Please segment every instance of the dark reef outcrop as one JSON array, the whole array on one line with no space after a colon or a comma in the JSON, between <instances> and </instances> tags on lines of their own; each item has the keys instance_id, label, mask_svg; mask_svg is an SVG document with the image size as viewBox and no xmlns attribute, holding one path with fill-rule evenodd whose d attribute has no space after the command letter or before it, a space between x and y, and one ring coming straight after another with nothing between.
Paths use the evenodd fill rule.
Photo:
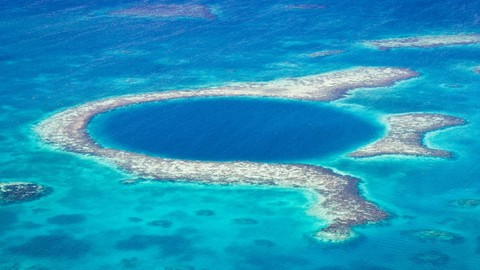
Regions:
<instances>
[{"instance_id":1,"label":"dark reef outcrop","mask_svg":"<svg viewBox=\"0 0 480 270\"><path fill-rule=\"evenodd\" d=\"M45 186L40 185L35 183L23 182L2 182L0 185L0 205L6 205L10 204L36 200L40 198L48 195L53 192L53 188Z\"/></svg>"}]
</instances>

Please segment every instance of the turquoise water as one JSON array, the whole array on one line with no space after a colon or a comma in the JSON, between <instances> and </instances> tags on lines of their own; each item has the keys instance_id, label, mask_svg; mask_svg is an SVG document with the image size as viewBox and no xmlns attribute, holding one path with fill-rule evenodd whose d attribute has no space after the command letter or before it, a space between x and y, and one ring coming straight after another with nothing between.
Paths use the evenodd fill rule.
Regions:
<instances>
[{"instance_id":1,"label":"turquoise water","mask_svg":"<svg viewBox=\"0 0 480 270\"><path fill-rule=\"evenodd\" d=\"M56 190L53 194L38 201L0 207L0 267L27 269L34 265L48 269L180 269L347 269L478 269L480 244L480 208L461 208L450 205L450 200L480 197L479 174L480 150L480 75L472 73L472 67L480 65L479 45L428 49L406 49L378 51L363 47L359 42L369 39L424 34L452 34L478 31L480 1L380 1L325 0L326 9L302 10L283 9L290 1L253 1L248 3L229 1L200 1L215 8L216 19L160 18L138 18L109 16L107 11L140 3L124 1L92 1L88 3L71 1L0 1L0 113L0 179L32 181L51 186ZM433 134L427 138L427 144L454 151L453 160L404 157L384 157L361 160L350 159L343 154L309 158L308 163L323 165L362 178L360 187L364 195L393 215L384 223L357 228L359 238L339 245L317 242L309 236L323 223L306 214L310 195L304 191L272 188L203 186L169 183L156 183L125 186L118 181L133 177L95 159L56 151L38 141L32 130L33 125L57 111L89 101L117 95L224 85L234 81L262 81L285 77L306 75L359 65L409 67L421 73L420 77L389 88L355 90L345 99L330 103L375 123L385 114L422 111L447 113L467 119L467 125ZM421 240L411 232L426 229L449 231L460 237L461 241ZM328 49L345 49L345 53L328 57L308 58L309 53Z\"/></svg>"},{"instance_id":2,"label":"turquoise water","mask_svg":"<svg viewBox=\"0 0 480 270\"><path fill-rule=\"evenodd\" d=\"M303 160L335 155L339 155L343 152L357 148L380 136L381 128L345 110L312 102L289 101L274 99L244 98L203 98L145 104L123 108L97 116L89 126L90 135L98 142L106 147L118 148L146 154L179 159L226 161L242 160L272 162L299 162Z\"/></svg>"}]
</instances>

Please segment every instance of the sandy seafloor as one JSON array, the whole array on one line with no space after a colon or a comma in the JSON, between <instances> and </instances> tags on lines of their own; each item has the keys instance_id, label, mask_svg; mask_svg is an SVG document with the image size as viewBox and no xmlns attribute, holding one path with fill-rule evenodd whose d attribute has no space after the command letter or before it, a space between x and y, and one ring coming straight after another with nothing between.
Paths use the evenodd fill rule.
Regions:
<instances>
[{"instance_id":1,"label":"sandy seafloor","mask_svg":"<svg viewBox=\"0 0 480 270\"><path fill-rule=\"evenodd\" d=\"M283 9L289 2L252 1L248 4L231 1L203 1L194 3L214 6L216 19L160 18L137 18L108 16L108 10L133 4L105 1L69 3L62 1L0 1L0 177L2 181L13 180L33 181L53 187L54 194L37 201L0 207L0 269L92 269L476 269L480 266L480 208L460 208L449 206L450 199L480 199L480 123L480 75L472 72L473 67L480 65L480 49L479 45L429 49L402 49L379 51L363 47L360 42L364 40L412 35L470 33L480 29L480 1L384 1L380 4L369 1L325 1L326 9ZM358 90L345 99L332 103L377 122L384 114L408 112L438 112L463 117L469 125L426 136L429 145L451 150L455 153L453 160L406 157L383 157L360 160L349 159L344 154L303 161L333 168L363 179L361 189L365 196L393 215L387 222L356 229L360 237L344 244L327 244L309 237L323 223L305 213L310 199L308 194L298 190L272 188L203 186L171 183L155 183L124 186L118 181L131 177L96 159L55 151L38 141L32 130L33 125L56 111L99 98L150 91L195 88L227 84L233 81L263 81L277 78L306 75L361 65L408 67L420 72L421 77L387 88ZM411 232L426 229L444 230L458 235L455 241L421 240ZM306 54L331 49L345 49L344 54L309 59ZM157 226L148 225L153 220L163 220Z\"/></svg>"}]
</instances>

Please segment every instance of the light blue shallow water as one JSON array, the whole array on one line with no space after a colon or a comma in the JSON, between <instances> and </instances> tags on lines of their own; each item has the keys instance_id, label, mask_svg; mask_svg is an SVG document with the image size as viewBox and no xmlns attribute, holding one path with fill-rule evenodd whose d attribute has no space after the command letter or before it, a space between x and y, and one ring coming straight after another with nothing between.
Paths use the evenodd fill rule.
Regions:
<instances>
[{"instance_id":1,"label":"light blue shallow water","mask_svg":"<svg viewBox=\"0 0 480 270\"><path fill-rule=\"evenodd\" d=\"M350 1L326 1L325 9L289 10L284 8L288 1L256 1L248 3L229 1L201 1L216 10L217 19L190 19L186 18L154 19L109 16L107 11L139 3L112 1L73 2L55 1L0 1L0 154L0 180L32 181L52 186L56 192L36 202L0 207L0 267L27 269L33 265L50 269L183 269L308 269L478 269L480 246L480 208L460 208L449 205L450 200L480 197L479 174L480 150L480 75L473 73L471 68L480 65L479 45L428 49L371 50L360 45L361 40L423 34L452 34L478 31L480 1ZM158 183L124 186L118 181L132 177L96 159L56 151L41 143L32 132L33 125L54 112L95 99L124 94L203 87L227 84L232 81L263 81L277 78L306 75L359 65L409 67L421 73L420 77L389 88L356 90L348 98L331 103L374 123L384 114L422 111L447 113L467 119L468 125L439 132L426 138L429 145L451 150L456 154L452 160L425 158L386 157L361 160L350 159L341 154L307 158L309 163L330 167L362 179L360 187L364 195L392 214L392 218L383 223L358 228L359 238L340 245L324 244L309 237L323 223L305 213L309 203L309 193L301 191L273 188L201 186L171 183ZM412 231L434 229L454 233L459 241L420 240ZM309 58L305 54L328 49L345 49L346 53L322 58Z\"/></svg>"}]
</instances>

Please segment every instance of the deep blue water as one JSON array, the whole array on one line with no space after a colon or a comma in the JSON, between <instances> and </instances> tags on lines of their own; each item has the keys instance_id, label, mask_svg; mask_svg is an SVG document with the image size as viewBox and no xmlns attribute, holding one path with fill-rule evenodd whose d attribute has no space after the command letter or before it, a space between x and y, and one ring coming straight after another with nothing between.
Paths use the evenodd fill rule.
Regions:
<instances>
[{"instance_id":1,"label":"deep blue water","mask_svg":"<svg viewBox=\"0 0 480 270\"><path fill-rule=\"evenodd\" d=\"M112 147L159 156L182 159L225 161L243 160L277 162L296 162L307 159L318 158L335 154L339 155L346 150L352 150L378 137L380 128L359 117L352 113L329 106L308 102L253 98L209 98L203 99L172 101L140 105L123 108L98 116L90 126L89 130L92 137L106 147Z\"/></svg>"},{"instance_id":2,"label":"deep blue water","mask_svg":"<svg viewBox=\"0 0 480 270\"><path fill-rule=\"evenodd\" d=\"M424 49L405 49L378 51L363 47L359 42L369 39L426 34L451 34L479 32L480 1L440 0L373 1L369 0L321 1L327 8L312 10L288 10L283 7L299 1L194 1L214 7L217 18L213 19L114 17L107 11L148 3L144 1L5 1L0 1L0 181L21 180L51 185L56 191L50 196L34 202L0 207L0 268L25 269L35 266L41 269L180 269L331 269L426 269L476 270L480 264L480 208L461 208L450 205L450 199L480 199L480 124L480 75L472 73L472 67L480 65L479 45ZM117 95L224 85L234 81L263 81L278 78L306 75L360 65L408 67L420 72L420 77L389 88L355 90L347 98L329 104L375 122L385 114L422 111L446 113L465 118L469 125L429 135L426 143L455 152L452 160L405 157L389 157L361 160L348 159L342 151L317 158L310 156L308 162L328 167L363 179L360 186L363 194L393 215L387 222L355 229L360 236L351 242L335 245L315 241L309 236L323 223L306 214L309 193L288 189L202 186L170 183L145 184L126 186L118 182L133 177L97 160L54 150L40 143L32 131L33 125L54 112L89 101ZM427 229L447 231L457 236L456 241L421 240L413 232ZM306 54L329 49L345 49L345 54L310 59Z\"/></svg>"}]
</instances>

